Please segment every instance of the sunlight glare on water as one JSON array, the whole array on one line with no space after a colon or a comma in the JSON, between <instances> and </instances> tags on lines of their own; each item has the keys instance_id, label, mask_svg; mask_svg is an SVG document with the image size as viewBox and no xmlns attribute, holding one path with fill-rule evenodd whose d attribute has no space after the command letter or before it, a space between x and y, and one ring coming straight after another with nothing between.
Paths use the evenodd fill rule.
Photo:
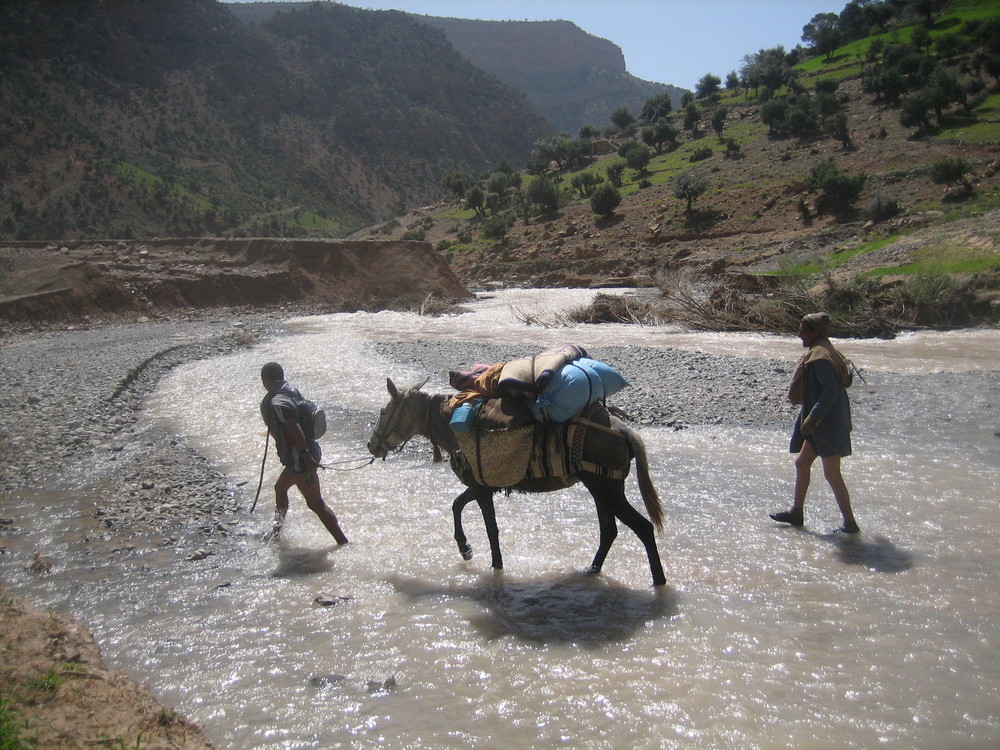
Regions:
<instances>
[{"instance_id":1,"label":"sunlight glare on water","mask_svg":"<svg viewBox=\"0 0 1000 750\"><path fill-rule=\"evenodd\" d=\"M600 577L582 576L598 544L594 502L581 487L541 496L497 496L506 571L493 574L481 517L471 505L464 519L476 557L462 562L452 538L451 501L462 489L446 465L434 465L425 440L362 470L322 473L325 495L352 541L339 549L295 493L283 541L269 545L245 535L181 579L150 566L157 597L130 610L93 602L95 627L115 663L136 665L159 697L201 723L219 748L540 746L706 748L826 747L834 736L838 747L986 747L1000 743L1000 668L995 657L1000 617L995 585L1000 561L991 538L998 524L996 450L985 460L929 432L923 445L860 433L846 471L867 533L849 542L823 533L840 522L831 496L816 478L809 530L774 527L765 512L788 505L793 474L785 429L695 427L642 429L666 513L665 531L657 538L669 585L655 590L639 540L623 526ZM667 327L593 326L567 329L526 327L524 313L579 306L592 291L497 292L459 318L427 318L401 313L331 315L292 321L292 334L231 356L184 365L164 380L146 412L221 466L233 483L256 489L264 436L258 413L260 364L278 359L294 383L327 409L331 427L323 442L326 463L363 458L373 420L386 398L385 377L407 384L431 375L430 390L444 390L446 373L426 373L376 355L367 342L417 340L523 342L527 352L567 341L600 345L697 346L711 352L793 359L800 351L792 337L687 334ZM871 344L865 362L875 370L904 363L915 372L976 369L976 356L955 356L996 342L995 332L954 333L958 348L943 356L934 336ZM257 515L245 519L256 532L269 527L276 462L272 455ZM320 592L352 598L330 608L312 605ZM642 507L632 477L628 496Z\"/></svg>"}]
</instances>

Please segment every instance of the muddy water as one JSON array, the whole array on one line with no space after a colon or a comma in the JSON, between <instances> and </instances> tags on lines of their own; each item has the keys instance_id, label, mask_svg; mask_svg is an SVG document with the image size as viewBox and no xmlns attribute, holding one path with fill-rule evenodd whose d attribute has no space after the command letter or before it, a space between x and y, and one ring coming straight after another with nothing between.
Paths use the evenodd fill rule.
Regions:
<instances>
[{"instance_id":1,"label":"muddy water","mask_svg":"<svg viewBox=\"0 0 1000 750\"><path fill-rule=\"evenodd\" d=\"M451 538L450 501L461 487L420 441L373 467L323 473L324 490L353 543L339 549L295 496L283 541L268 545L249 532L199 562L182 562L177 551L137 550L121 569L90 571L81 558L76 611L93 625L109 662L148 683L160 698L204 725L220 748L551 746L614 748L990 747L1000 745L1000 598L997 593L1000 466L1000 393L955 393L954 380L914 401L929 413L919 436L886 414L856 414L855 454L844 468L865 534L848 541L823 533L839 522L832 499L819 478L812 490L809 531L777 528L765 515L789 501L792 470L784 428L643 429L656 481L666 506L667 526L659 541L669 585L654 591L641 544L624 528L599 578L581 576L597 545L593 502L582 488L540 497L512 496L497 503L507 571L491 573L482 522L470 507L466 527L478 556L463 563ZM385 376L406 384L430 375L373 354L368 342L457 340L501 343L668 346L791 360L799 354L798 341L780 337L688 334L671 329L606 326L572 329L525 327L522 319L581 304L590 291L498 293L457 321L391 313L326 316L296 321L293 334L238 355L184 366L169 376L149 403L147 418L183 437L253 495L264 440L257 413L260 363L279 359L295 382L327 408L332 427L323 441L326 462L347 470L362 456L374 416L385 399ZM926 373L1000 369L996 331L913 336L849 347L869 372ZM71 518L49 535L71 558L78 529ZM267 489L254 517L244 517L249 531L262 532L270 523ZM334 607L312 605L321 592L350 598ZM443 373L434 373L429 389L444 390Z\"/></svg>"}]
</instances>

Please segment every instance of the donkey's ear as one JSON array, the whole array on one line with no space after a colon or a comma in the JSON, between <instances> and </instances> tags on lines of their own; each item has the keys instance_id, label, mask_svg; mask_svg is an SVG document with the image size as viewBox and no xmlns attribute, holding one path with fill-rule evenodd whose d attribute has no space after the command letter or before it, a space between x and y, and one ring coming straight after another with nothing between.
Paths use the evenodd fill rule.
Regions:
<instances>
[{"instance_id":1,"label":"donkey's ear","mask_svg":"<svg viewBox=\"0 0 1000 750\"><path fill-rule=\"evenodd\" d=\"M397 389L391 378L387 378L386 382L388 391L392 399L396 399L400 396Z\"/></svg>"},{"instance_id":2,"label":"donkey's ear","mask_svg":"<svg viewBox=\"0 0 1000 750\"><path fill-rule=\"evenodd\" d=\"M412 386L410 390L416 391L421 389L429 380L431 376L429 376L416 385Z\"/></svg>"}]
</instances>

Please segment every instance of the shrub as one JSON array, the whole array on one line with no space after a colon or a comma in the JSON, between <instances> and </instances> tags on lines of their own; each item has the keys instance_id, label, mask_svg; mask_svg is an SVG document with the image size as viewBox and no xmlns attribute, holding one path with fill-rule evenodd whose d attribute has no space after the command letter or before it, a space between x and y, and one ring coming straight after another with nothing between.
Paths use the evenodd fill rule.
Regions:
<instances>
[{"instance_id":1,"label":"shrub","mask_svg":"<svg viewBox=\"0 0 1000 750\"><path fill-rule=\"evenodd\" d=\"M848 120L846 113L842 112L837 112L836 114L828 118L824 122L824 130L832 137L841 142L842 146L846 149L851 148L852 142Z\"/></svg>"},{"instance_id":2,"label":"shrub","mask_svg":"<svg viewBox=\"0 0 1000 750\"><path fill-rule=\"evenodd\" d=\"M648 149L643 145L633 140L625 143L620 147L618 153L620 157L624 159L629 168L633 169L639 173L643 173L651 158Z\"/></svg>"},{"instance_id":3,"label":"shrub","mask_svg":"<svg viewBox=\"0 0 1000 750\"><path fill-rule=\"evenodd\" d=\"M760 118L763 123L768 125L770 134L774 134L780 131L784 124L788 107L784 100L772 99L764 103L760 109Z\"/></svg>"},{"instance_id":4,"label":"shrub","mask_svg":"<svg viewBox=\"0 0 1000 750\"><path fill-rule=\"evenodd\" d=\"M592 194L590 200L591 207L594 212L601 216L611 216L621 201L621 196L618 190L612 185L608 183L604 183L595 189Z\"/></svg>"},{"instance_id":5,"label":"shrub","mask_svg":"<svg viewBox=\"0 0 1000 750\"><path fill-rule=\"evenodd\" d=\"M816 108L820 116L825 117L829 116L841 111L842 107L841 101L835 95L824 93L818 93L815 98Z\"/></svg>"},{"instance_id":6,"label":"shrub","mask_svg":"<svg viewBox=\"0 0 1000 750\"><path fill-rule=\"evenodd\" d=\"M480 229L480 235L483 239L490 240L502 240L506 235L508 231L513 224L514 218L507 214L498 214L490 217L483 222Z\"/></svg>"},{"instance_id":7,"label":"shrub","mask_svg":"<svg viewBox=\"0 0 1000 750\"><path fill-rule=\"evenodd\" d=\"M712 147L699 147L692 152L690 156L690 161L695 162L702 161L711 157L713 153Z\"/></svg>"},{"instance_id":8,"label":"shrub","mask_svg":"<svg viewBox=\"0 0 1000 750\"><path fill-rule=\"evenodd\" d=\"M794 106L789 107L783 125L791 134L802 137L809 135L816 129L816 118L807 100Z\"/></svg>"},{"instance_id":9,"label":"shrub","mask_svg":"<svg viewBox=\"0 0 1000 750\"><path fill-rule=\"evenodd\" d=\"M716 109L711 118L711 124L717 136L721 138L728 115L728 108L723 106Z\"/></svg>"},{"instance_id":10,"label":"shrub","mask_svg":"<svg viewBox=\"0 0 1000 750\"><path fill-rule=\"evenodd\" d=\"M931 180L936 184L943 184L950 185L959 183L968 190L972 188L965 175L970 171L968 163L960 157L945 157L931 164L930 171Z\"/></svg>"},{"instance_id":11,"label":"shrub","mask_svg":"<svg viewBox=\"0 0 1000 750\"><path fill-rule=\"evenodd\" d=\"M860 195L867 180L867 173L861 173L851 176L840 171L832 158L814 166L806 185L810 191L821 190L823 194L820 203L821 207L828 207L838 211L848 207L854 203Z\"/></svg>"},{"instance_id":12,"label":"shrub","mask_svg":"<svg viewBox=\"0 0 1000 750\"><path fill-rule=\"evenodd\" d=\"M624 161L620 160L615 160L608 165L606 171L608 180L614 187L619 188L623 186L623 175L626 165Z\"/></svg>"},{"instance_id":13,"label":"shrub","mask_svg":"<svg viewBox=\"0 0 1000 750\"><path fill-rule=\"evenodd\" d=\"M740 157L740 145L732 138L728 138L723 141L726 148L725 157L731 159L735 159Z\"/></svg>"},{"instance_id":14,"label":"shrub","mask_svg":"<svg viewBox=\"0 0 1000 750\"><path fill-rule=\"evenodd\" d=\"M693 133L697 131L698 126L702 113L699 107L693 102L686 105L683 118L685 129L689 130Z\"/></svg>"},{"instance_id":15,"label":"shrub","mask_svg":"<svg viewBox=\"0 0 1000 750\"><path fill-rule=\"evenodd\" d=\"M894 198L885 196L880 189L869 203L865 206L864 217L876 222L884 221L897 215L898 211L898 201Z\"/></svg>"},{"instance_id":16,"label":"shrub","mask_svg":"<svg viewBox=\"0 0 1000 750\"><path fill-rule=\"evenodd\" d=\"M586 197L591 196L597 186L603 182L603 177L598 174L591 172L583 172L573 176L571 182L572 186L581 196Z\"/></svg>"}]
</instances>

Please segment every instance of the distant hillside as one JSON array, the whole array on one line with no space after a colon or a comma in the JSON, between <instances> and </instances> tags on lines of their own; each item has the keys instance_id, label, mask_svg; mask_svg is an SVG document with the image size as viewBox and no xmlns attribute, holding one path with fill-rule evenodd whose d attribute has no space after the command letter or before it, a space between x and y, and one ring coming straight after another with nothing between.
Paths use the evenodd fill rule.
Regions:
<instances>
[{"instance_id":1,"label":"distant hillside","mask_svg":"<svg viewBox=\"0 0 1000 750\"><path fill-rule=\"evenodd\" d=\"M336 236L440 197L442 176L456 170L477 173L505 158L522 164L535 141L551 131L523 97L463 59L443 36L401 13L364 11L337 4L315 4L252 26L237 21L226 5L210 0L151 0L124 2L26 0L0 5L0 239L44 239L197 235Z\"/></svg>"},{"instance_id":2,"label":"distant hillside","mask_svg":"<svg viewBox=\"0 0 1000 750\"><path fill-rule=\"evenodd\" d=\"M726 330L794 330L802 312L826 309L852 335L887 335L906 326L955 326L1000 322L1000 0L961 0L932 4L911 0L847 5L862 14L827 18L834 41L814 55L778 47L747 55L736 85L715 90L633 132L620 134L621 146L596 155L571 138L548 140L519 181L492 174L465 187L463 200L416 211L353 236L373 239L419 238L433 244L472 289L502 285L588 287L660 287L669 304L655 316L698 328ZM641 315L627 300L616 309L586 311L581 319L636 321Z\"/></svg>"},{"instance_id":3,"label":"distant hillside","mask_svg":"<svg viewBox=\"0 0 1000 750\"><path fill-rule=\"evenodd\" d=\"M674 86L642 80L628 73L621 49L610 41L588 34L569 21L528 22L471 20L410 14L413 19L443 31L457 50L474 64L526 95L530 103L558 130L574 135L585 125L608 127L613 112L623 106L638 116L644 103L653 96L666 92L677 110L685 90ZM232 12L245 23L263 24L276 13L309 7L314 2L255 2L231 4Z\"/></svg>"}]
</instances>

